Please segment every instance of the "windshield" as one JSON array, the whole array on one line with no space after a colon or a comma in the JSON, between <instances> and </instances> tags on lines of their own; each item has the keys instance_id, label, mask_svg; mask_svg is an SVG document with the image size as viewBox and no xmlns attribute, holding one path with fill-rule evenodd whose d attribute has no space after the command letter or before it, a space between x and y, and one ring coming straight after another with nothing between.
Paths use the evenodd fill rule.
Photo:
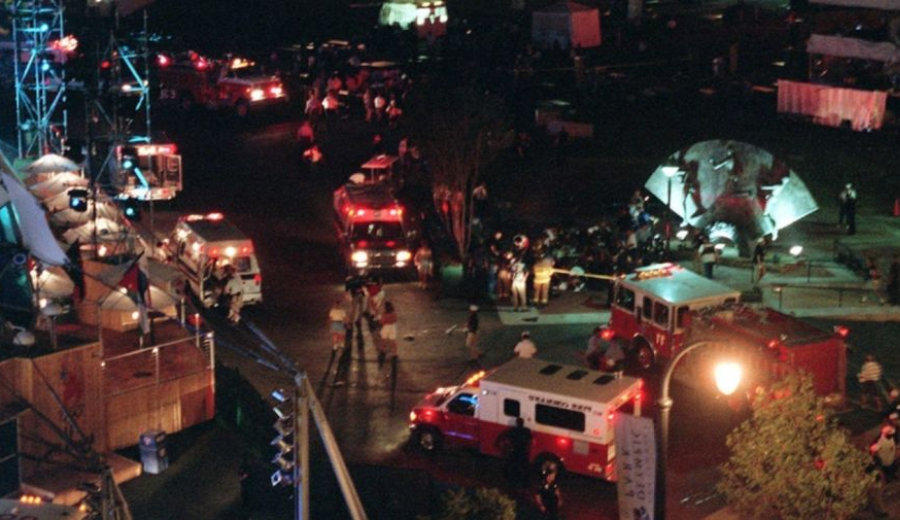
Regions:
<instances>
[{"instance_id":1,"label":"windshield","mask_svg":"<svg viewBox=\"0 0 900 520\"><path fill-rule=\"evenodd\" d=\"M241 79L246 79L246 78L263 76L264 74L258 65L254 65L230 70L230 76L234 78Z\"/></svg>"},{"instance_id":2,"label":"windshield","mask_svg":"<svg viewBox=\"0 0 900 520\"><path fill-rule=\"evenodd\" d=\"M375 221L377 222L359 223L354 225L351 234L351 239L354 241L368 240L383 241L398 241L404 238L402 226L399 222L389 222Z\"/></svg>"}]
</instances>

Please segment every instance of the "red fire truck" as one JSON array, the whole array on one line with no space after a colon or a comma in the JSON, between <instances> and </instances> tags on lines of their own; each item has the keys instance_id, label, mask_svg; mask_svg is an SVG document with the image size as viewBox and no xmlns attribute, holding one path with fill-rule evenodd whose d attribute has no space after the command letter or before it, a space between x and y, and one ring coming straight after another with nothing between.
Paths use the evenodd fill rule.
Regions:
<instances>
[{"instance_id":1,"label":"red fire truck","mask_svg":"<svg viewBox=\"0 0 900 520\"><path fill-rule=\"evenodd\" d=\"M357 174L351 177L351 181L334 192L334 210L340 239L348 268L352 271L362 271L392 269L406 269L411 266L412 256L408 242L409 236L406 225L404 208L396 199L389 184L385 182L368 182L363 175Z\"/></svg>"},{"instance_id":2,"label":"red fire truck","mask_svg":"<svg viewBox=\"0 0 900 520\"><path fill-rule=\"evenodd\" d=\"M516 418L521 417L532 433L531 460L539 465L550 459L571 472L615 481L614 421L618 413L641 414L643 380L533 359L516 358L490 372L480 371L458 386L439 388L425 397L410 413L409 422L413 441L425 451L433 451L444 444L477 449L485 454L502 457L504 434L515 425Z\"/></svg>"},{"instance_id":3,"label":"red fire truck","mask_svg":"<svg viewBox=\"0 0 900 520\"><path fill-rule=\"evenodd\" d=\"M672 358L683 347L699 341L707 341L736 352L754 369L748 376L753 383L764 384L793 370L805 370L814 376L816 390L821 395L844 392L846 368L846 328L837 326L833 332L823 331L792 316L767 308L755 308L739 302L740 292L674 264L657 264L639 269L615 282L611 313L610 327L616 340L623 342L639 368L649 369Z\"/></svg>"},{"instance_id":4,"label":"red fire truck","mask_svg":"<svg viewBox=\"0 0 900 520\"><path fill-rule=\"evenodd\" d=\"M158 56L160 92L160 100L178 103L183 109L189 109L197 103L214 109L221 108L233 109L239 117L246 117L252 109L266 104L285 103L287 99L286 93L278 77L264 73L254 62L241 58L231 58L224 60L214 60L206 58L194 52L172 58L162 54Z\"/></svg>"}]
</instances>

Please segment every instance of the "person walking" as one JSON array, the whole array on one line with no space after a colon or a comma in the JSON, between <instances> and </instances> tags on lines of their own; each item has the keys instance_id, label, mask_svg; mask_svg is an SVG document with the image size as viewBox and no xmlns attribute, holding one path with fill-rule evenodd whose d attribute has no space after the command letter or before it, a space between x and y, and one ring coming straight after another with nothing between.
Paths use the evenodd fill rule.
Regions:
<instances>
[{"instance_id":1,"label":"person walking","mask_svg":"<svg viewBox=\"0 0 900 520\"><path fill-rule=\"evenodd\" d=\"M611 331L599 326L594 329L594 332L588 340L588 344L585 357L588 367L593 370L601 370L603 359L606 352L610 346Z\"/></svg>"},{"instance_id":2,"label":"person walking","mask_svg":"<svg viewBox=\"0 0 900 520\"><path fill-rule=\"evenodd\" d=\"M478 314L479 308L476 304L469 307L469 314L467 319L465 344L469 353L470 363L477 365L483 354L477 346L479 323L479 316Z\"/></svg>"},{"instance_id":3,"label":"person walking","mask_svg":"<svg viewBox=\"0 0 900 520\"><path fill-rule=\"evenodd\" d=\"M860 404L864 409L871 399L877 412L882 409L881 390L880 386L883 373L883 368L874 355L868 353L858 375L858 380L860 384Z\"/></svg>"},{"instance_id":4,"label":"person walking","mask_svg":"<svg viewBox=\"0 0 900 520\"><path fill-rule=\"evenodd\" d=\"M543 255L536 263L533 267L534 301L537 307L544 307L548 306L550 285L553 272L554 260L548 255Z\"/></svg>"},{"instance_id":5,"label":"person walking","mask_svg":"<svg viewBox=\"0 0 900 520\"><path fill-rule=\"evenodd\" d=\"M535 344L531 339L529 331L526 331L521 333L520 341L515 345L514 350L515 355L520 358L529 359L533 358L537 353L537 348Z\"/></svg>"},{"instance_id":6,"label":"person walking","mask_svg":"<svg viewBox=\"0 0 900 520\"><path fill-rule=\"evenodd\" d=\"M524 420L518 416L515 421L515 426L507 430L497 438L498 446L504 460L504 473L509 482L517 489L522 489L528 486L528 475L532 434L531 430L524 425Z\"/></svg>"},{"instance_id":7,"label":"person walking","mask_svg":"<svg viewBox=\"0 0 900 520\"><path fill-rule=\"evenodd\" d=\"M355 334L357 341L357 349L362 350L365 344L364 341L362 321L366 313L366 306L367 300L365 286L365 280L357 275L348 279L345 285L345 289L351 297L351 309L348 318L349 330L351 338Z\"/></svg>"},{"instance_id":8,"label":"person walking","mask_svg":"<svg viewBox=\"0 0 900 520\"><path fill-rule=\"evenodd\" d=\"M847 183L844 188L838 195L840 208L839 215L839 226L847 225L849 234L855 234L855 210L857 195L852 183ZM850 233L851 220L853 231Z\"/></svg>"},{"instance_id":9,"label":"person walking","mask_svg":"<svg viewBox=\"0 0 900 520\"><path fill-rule=\"evenodd\" d=\"M889 270L887 289L888 302L893 306L900 305L900 255L896 254L893 254Z\"/></svg>"},{"instance_id":10,"label":"person walking","mask_svg":"<svg viewBox=\"0 0 900 520\"><path fill-rule=\"evenodd\" d=\"M422 241L414 256L414 264L417 270L418 276L418 287L426 290L433 275L433 253L431 249L425 241Z\"/></svg>"},{"instance_id":11,"label":"person walking","mask_svg":"<svg viewBox=\"0 0 900 520\"><path fill-rule=\"evenodd\" d=\"M394 364L397 357L397 326L398 318L393 303L389 301L384 303L384 312L381 317L381 322L379 352L378 358L379 366L383 365L386 357Z\"/></svg>"},{"instance_id":12,"label":"person walking","mask_svg":"<svg viewBox=\"0 0 900 520\"><path fill-rule=\"evenodd\" d=\"M768 242L764 236L757 243L754 250L751 262L752 266L752 282L755 287L759 282L766 272L765 259Z\"/></svg>"},{"instance_id":13,"label":"person walking","mask_svg":"<svg viewBox=\"0 0 900 520\"><path fill-rule=\"evenodd\" d=\"M527 283L529 275L526 265L522 260L518 260L513 263L512 270L512 295L514 312L527 311L528 307L527 292Z\"/></svg>"},{"instance_id":14,"label":"person walking","mask_svg":"<svg viewBox=\"0 0 900 520\"><path fill-rule=\"evenodd\" d=\"M714 267L718 261L718 253L714 246L706 235L703 235L701 244L698 249L698 256L703 268L703 273L706 278L713 279Z\"/></svg>"},{"instance_id":15,"label":"person walking","mask_svg":"<svg viewBox=\"0 0 900 520\"><path fill-rule=\"evenodd\" d=\"M558 472L557 468L552 467L542 472L542 482L536 494L535 499L539 509L546 519L551 520L556 520L560 518L559 513L563 503L561 494L556 480Z\"/></svg>"},{"instance_id":16,"label":"person walking","mask_svg":"<svg viewBox=\"0 0 900 520\"><path fill-rule=\"evenodd\" d=\"M336 299L333 304L329 312L329 328L332 338L332 349L335 353L344 346L347 329L347 313L340 299Z\"/></svg>"}]
</instances>

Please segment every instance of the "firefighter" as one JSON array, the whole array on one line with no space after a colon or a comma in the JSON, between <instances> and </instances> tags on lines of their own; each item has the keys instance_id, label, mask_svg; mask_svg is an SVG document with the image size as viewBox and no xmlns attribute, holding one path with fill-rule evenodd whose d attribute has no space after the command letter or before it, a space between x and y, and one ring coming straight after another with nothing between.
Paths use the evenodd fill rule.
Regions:
<instances>
[{"instance_id":1,"label":"firefighter","mask_svg":"<svg viewBox=\"0 0 900 520\"><path fill-rule=\"evenodd\" d=\"M548 303L550 286L554 263L553 259L548 255L543 255L536 263L533 269L534 299L536 306L541 307L546 307Z\"/></svg>"},{"instance_id":2,"label":"firefighter","mask_svg":"<svg viewBox=\"0 0 900 520\"><path fill-rule=\"evenodd\" d=\"M230 321L237 324L240 320L240 313L243 303L243 291L242 282L240 278L237 274L234 266L230 265L225 267L225 281L224 293L228 298L228 317Z\"/></svg>"},{"instance_id":3,"label":"firefighter","mask_svg":"<svg viewBox=\"0 0 900 520\"><path fill-rule=\"evenodd\" d=\"M512 295L514 312L527 311L528 307L527 292L527 284L529 273L523 260L516 260L512 265Z\"/></svg>"}]
</instances>

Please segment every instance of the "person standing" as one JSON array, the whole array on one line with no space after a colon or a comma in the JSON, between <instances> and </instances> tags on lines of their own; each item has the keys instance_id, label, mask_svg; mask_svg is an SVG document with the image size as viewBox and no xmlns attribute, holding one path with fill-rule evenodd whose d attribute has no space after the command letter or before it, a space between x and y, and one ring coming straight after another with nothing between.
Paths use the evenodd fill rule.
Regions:
<instances>
[{"instance_id":1,"label":"person standing","mask_svg":"<svg viewBox=\"0 0 900 520\"><path fill-rule=\"evenodd\" d=\"M528 475L532 434L531 430L524 425L524 420L518 416L515 421L515 426L509 429L498 437L500 451L504 458L504 472L506 477L515 488L520 489L528 487Z\"/></svg>"},{"instance_id":2,"label":"person standing","mask_svg":"<svg viewBox=\"0 0 900 520\"><path fill-rule=\"evenodd\" d=\"M332 346L333 352L337 351L344 346L347 329L347 313L344 308L341 300L337 298L334 302L329 312L329 328L332 338Z\"/></svg>"},{"instance_id":3,"label":"person standing","mask_svg":"<svg viewBox=\"0 0 900 520\"><path fill-rule=\"evenodd\" d=\"M389 358L392 364L397 357L397 326L398 318L392 302L387 301L384 305L384 312L381 317L381 322L379 352L378 358L379 366L383 365L385 358Z\"/></svg>"},{"instance_id":4,"label":"person standing","mask_svg":"<svg viewBox=\"0 0 900 520\"><path fill-rule=\"evenodd\" d=\"M346 291L349 293L351 300L351 310L348 317L349 328L351 343L353 334L356 334L357 344L357 348L361 351L364 347L364 341L362 321L366 313L366 304L367 300L365 286L365 282L363 278L356 276L348 279L345 286Z\"/></svg>"},{"instance_id":5,"label":"person standing","mask_svg":"<svg viewBox=\"0 0 900 520\"><path fill-rule=\"evenodd\" d=\"M592 334L588 341L588 345L585 356L588 367L593 370L601 370L604 356L610 345L609 340L612 332L599 326L594 329L594 334Z\"/></svg>"},{"instance_id":6,"label":"person standing","mask_svg":"<svg viewBox=\"0 0 900 520\"><path fill-rule=\"evenodd\" d=\"M885 477L886 481L890 482L894 479L898 464L897 451L897 442L896 431L894 427L890 425L882 425L879 436L870 448L874 461Z\"/></svg>"},{"instance_id":7,"label":"person standing","mask_svg":"<svg viewBox=\"0 0 900 520\"><path fill-rule=\"evenodd\" d=\"M542 478L542 482L535 497L539 509L547 520L555 520L559 519L559 511L562 505L562 497L557 482L556 484L557 470L553 468L543 472Z\"/></svg>"},{"instance_id":8,"label":"person standing","mask_svg":"<svg viewBox=\"0 0 900 520\"><path fill-rule=\"evenodd\" d=\"M243 303L243 286L241 278L237 274L234 266L228 265L225 270L226 274L226 280L224 292L228 298L229 304L229 308L228 319L234 323L238 323L241 318L240 314Z\"/></svg>"},{"instance_id":9,"label":"person standing","mask_svg":"<svg viewBox=\"0 0 900 520\"><path fill-rule=\"evenodd\" d=\"M893 254L889 272L887 290L888 299L890 304L895 306L900 304L900 256L897 254Z\"/></svg>"},{"instance_id":10,"label":"person standing","mask_svg":"<svg viewBox=\"0 0 900 520\"><path fill-rule=\"evenodd\" d=\"M543 255L536 263L533 268L534 274L533 282L534 286L534 301L537 307L544 307L548 306L550 285L553 272L554 260L548 255Z\"/></svg>"},{"instance_id":11,"label":"person standing","mask_svg":"<svg viewBox=\"0 0 900 520\"><path fill-rule=\"evenodd\" d=\"M476 304L469 307L469 314L467 319L465 344L469 354L471 364L478 364L480 359L483 355L477 346L479 323L479 316L478 314L479 308Z\"/></svg>"},{"instance_id":12,"label":"person standing","mask_svg":"<svg viewBox=\"0 0 900 520\"><path fill-rule=\"evenodd\" d=\"M755 287L764 275L765 275L766 269L765 263L766 249L768 242L764 236L757 243L753 253L752 262L752 281Z\"/></svg>"},{"instance_id":13,"label":"person standing","mask_svg":"<svg viewBox=\"0 0 900 520\"><path fill-rule=\"evenodd\" d=\"M880 386L883 373L882 367L873 354L867 354L864 362L858 375L858 380L860 384L860 403L861 407L865 408L871 398L874 402L875 409L881 411L881 390Z\"/></svg>"},{"instance_id":14,"label":"person standing","mask_svg":"<svg viewBox=\"0 0 900 520\"><path fill-rule=\"evenodd\" d=\"M418 284L421 289L426 289L433 275L433 253L431 249L425 241L422 241L414 256L414 264L417 270L419 283Z\"/></svg>"},{"instance_id":15,"label":"person standing","mask_svg":"<svg viewBox=\"0 0 900 520\"><path fill-rule=\"evenodd\" d=\"M704 235L702 238L702 242L698 250L698 255L703 267L703 273L706 278L713 279L714 267L718 261L718 253L714 246L710 241L708 237Z\"/></svg>"},{"instance_id":16,"label":"person standing","mask_svg":"<svg viewBox=\"0 0 900 520\"><path fill-rule=\"evenodd\" d=\"M526 311L528 307L527 292L527 282L529 274L525 263L521 260L517 260L513 263L512 270L512 293L514 312Z\"/></svg>"},{"instance_id":17,"label":"person standing","mask_svg":"<svg viewBox=\"0 0 900 520\"><path fill-rule=\"evenodd\" d=\"M867 280L870 285L875 298L881 306L887 303L883 293L883 282L876 261L873 257L868 257L866 260L866 276ZM864 296L861 301L863 302L867 301L867 297Z\"/></svg>"},{"instance_id":18,"label":"person standing","mask_svg":"<svg viewBox=\"0 0 900 520\"><path fill-rule=\"evenodd\" d=\"M839 224L843 225L846 220L847 230L849 235L856 235L856 214L857 192L851 183L847 183L844 189L839 195L840 209Z\"/></svg>"},{"instance_id":19,"label":"person standing","mask_svg":"<svg viewBox=\"0 0 900 520\"><path fill-rule=\"evenodd\" d=\"M520 341L514 346L514 352L518 358L531 359L537 354L537 348L535 344L531 339L529 331L524 331L521 335Z\"/></svg>"}]
</instances>

